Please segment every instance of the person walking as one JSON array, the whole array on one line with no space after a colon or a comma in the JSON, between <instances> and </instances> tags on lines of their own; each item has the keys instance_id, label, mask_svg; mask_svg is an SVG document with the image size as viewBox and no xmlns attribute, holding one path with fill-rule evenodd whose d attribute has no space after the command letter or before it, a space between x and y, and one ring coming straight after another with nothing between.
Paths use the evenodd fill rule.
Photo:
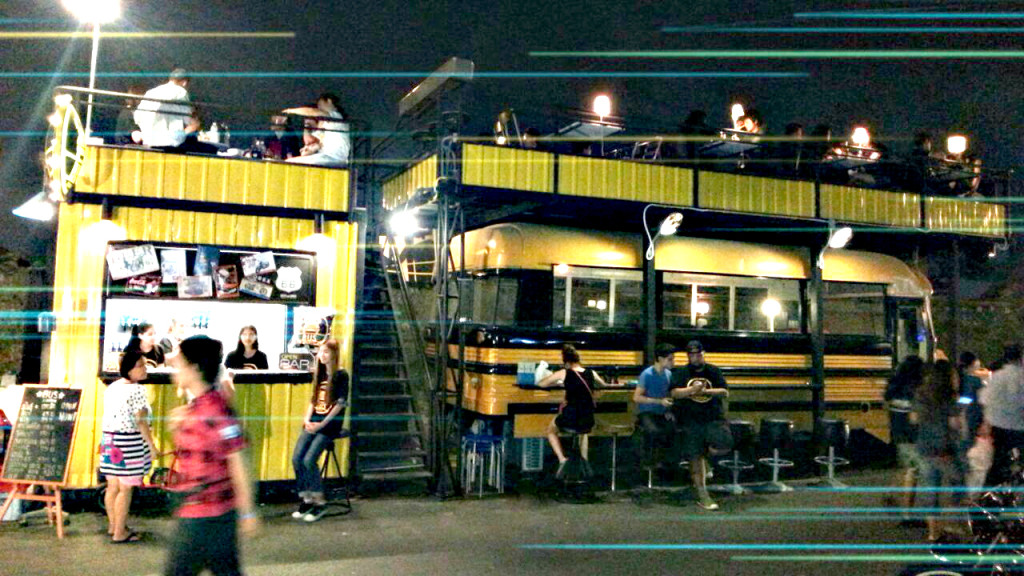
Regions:
<instances>
[{"instance_id":1,"label":"person walking","mask_svg":"<svg viewBox=\"0 0 1024 576\"><path fill-rule=\"evenodd\" d=\"M929 542L939 539L944 524L939 519L940 491L944 483L953 490L953 506L957 506L962 500L961 495L956 489L963 487L964 479L961 452L961 420L957 405L958 378L953 366L948 360L940 360L925 366L921 385L915 391L913 405L913 416L917 424L917 434L916 447L922 459L922 485L926 490L923 496Z\"/></svg>"},{"instance_id":2,"label":"person walking","mask_svg":"<svg viewBox=\"0 0 1024 576\"><path fill-rule=\"evenodd\" d=\"M922 461L915 445L915 427L910 418L914 393L921 383L923 376L924 362L920 357L911 355L906 357L897 367L893 376L889 380L883 397L887 403L892 441L896 448L900 469L892 485L901 487L900 497L902 524L907 525L918 523L911 515L915 502L915 489ZM892 503L891 496L886 499Z\"/></svg>"},{"instance_id":3,"label":"person walking","mask_svg":"<svg viewBox=\"0 0 1024 576\"><path fill-rule=\"evenodd\" d=\"M101 458L100 473L104 475L107 483L104 500L108 521L108 532L113 543L128 543L140 541L140 534L127 529L127 520L134 488L141 486L145 475L150 472L153 456L157 453L148 421L151 411L146 389L139 383L147 378L147 363L140 350L130 347L122 357L120 364L120 378L109 385L104 394L104 409L102 423Z\"/></svg>"},{"instance_id":4,"label":"person walking","mask_svg":"<svg viewBox=\"0 0 1024 576\"><path fill-rule=\"evenodd\" d=\"M220 342L205 336L194 336L181 341L178 353L171 361L176 371L174 378L176 385L194 396L194 401L173 411L169 422L173 433L180 479L173 488L184 494L184 501L177 511L178 523L171 541L165 572L165 576L194 576L208 568L215 576L235 576L241 574L237 535L253 535L259 529L259 520L254 511L253 496L242 451L245 445L240 424L223 397L213 386L218 377L223 348Z\"/></svg>"},{"instance_id":5,"label":"person walking","mask_svg":"<svg viewBox=\"0 0 1024 576\"><path fill-rule=\"evenodd\" d=\"M303 419L303 426L293 452L292 463L295 471L297 491L302 503L291 517L308 522L314 522L322 518L326 511L326 502L321 475L318 465L320 455L341 435L344 417L344 408L348 405L349 379L347 372L339 367L340 351L337 340L330 338L319 349L314 370L315 380L312 397Z\"/></svg>"},{"instance_id":6,"label":"person walking","mask_svg":"<svg viewBox=\"0 0 1024 576\"><path fill-rule=\"evenodd\" d=\"M993 445L993 461L985 482L986 486L995 486L1009 479L1013 449L1024 450L1024 365L1022 365L1022 347L1018 344L1011 344L1004 349L1004 365L993 374L986 395L986 403L984 408L985 420L990 426Z\"/></svg>"}]
</instances>

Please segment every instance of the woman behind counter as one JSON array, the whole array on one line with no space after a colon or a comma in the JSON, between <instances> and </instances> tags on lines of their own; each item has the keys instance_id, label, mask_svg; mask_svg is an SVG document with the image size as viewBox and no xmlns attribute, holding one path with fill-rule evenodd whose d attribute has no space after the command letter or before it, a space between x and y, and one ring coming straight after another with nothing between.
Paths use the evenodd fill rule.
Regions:
<instances>
[{"instance_id":1,"label":"woman behind counter","mask_svg":"<svg viewBox=\"0 0 1024 576\"><path fill-rule=\"evenodd\" d=\"M335 339L329 339L321 346L316 359L315 377L312 398L303 418L303 429L296 443L292 461L296 476L297 491L303 502L291 517L314 523L324 515L326 502L318 462L320 456L342 432L343 410L347 403L349 388L349 378L347 373L338 367L339 355L339 345Z\"/></svg>"},{"instance_id":2,"label":"woman behind counter","mask_svg":"<svg viewBox=\"0 0 1024 576\"><path fill-rule=\"evenodd\" d=\"M240 331L236 349L227 355L224 362L225 368L240 370L266 370L270 368L266 354L259 350L258 335L255 326L250 325L243 327Z\"/></svg>"},{"instance_id":3,"label":"woman behind counter","mask_svg":"<svg viewBox=\"0 0 1024 576\"><path fill-rule=\"evenodd\" d=\"M142 356L146 359L147 368L155 368L165 365L165 355L162 349L157 345L156 338L156 332L154 326L148 322L142 322L132 327L132 336L125 350L130 350L135 349L141 352Z\"/></svg>"},{"instance_id":4,"label":"woman behind counter","mask_svg":"<svg viewBox=\"0 0 1024 576\"><path fill-rule=\"evenodd\" d=\"M100 473L105 476L107 484L104 500L108 521L108 532L113 543L127 543L140 541L139 534L128 530L126 524L134 487L141 486L143 478L151 468L152 457L156 451L148 420L151 410L145 388L138 383L147 378L147 363L138 348L128 348L119 364L121 379L110 384L105 392L102 431Z\"/></svg>"}]
</instances>

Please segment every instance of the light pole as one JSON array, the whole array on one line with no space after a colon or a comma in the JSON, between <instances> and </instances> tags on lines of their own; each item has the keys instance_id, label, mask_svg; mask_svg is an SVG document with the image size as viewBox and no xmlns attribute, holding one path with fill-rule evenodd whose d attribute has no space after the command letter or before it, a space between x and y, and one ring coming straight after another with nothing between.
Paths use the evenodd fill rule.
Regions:
<instances>
[{"instance_id":1,"label":"light pole","mask_svg":"<svg viewBox=\"0 0 1024 576\"><path fill-rule=\"evenodd\" d=\"M62 0L64 7L83 23L92 25L92 47L89 82L89 92L85 129L86 135L91 135L91 122L94 97L92 91L95 87L95 82L100 36L100 25L114 21L121 15L120 0Z\"/></svg>"},{"instance_id":2,"label":"light pole","mask_svg":"<svg viewBox=\"0 0 1024 576\"><path fill-rule=\"evenodd\" d=\"M642 223L644 228L643 247L644 254L643 263L643 275L644 297L643 303L645 335L645 363L650 363L654 361L657 333L656 273L654 260L655 252L655 243L661 237L674 235L683 221L683 212L671 212L659 224L656 232L652 237L651 228L647 219L647 213L650 208L656 206L671 209L677 209L673 206L650 204L644 207L642 215Z\"/></svg>"}]
</instances>

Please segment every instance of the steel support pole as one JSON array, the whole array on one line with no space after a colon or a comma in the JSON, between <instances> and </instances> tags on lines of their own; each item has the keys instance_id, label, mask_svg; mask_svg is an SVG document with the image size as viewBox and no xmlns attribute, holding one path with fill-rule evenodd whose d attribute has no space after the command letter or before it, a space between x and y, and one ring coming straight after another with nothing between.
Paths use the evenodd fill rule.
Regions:
<instances>
[{"instance_id":1,"label":"steel support pole","mask_svg":"<svg viewBox=\"0 0 1024 576\"><path fill-rule=\"evenodd\" d=\"M646 232L648 223L644 220L645 232L643 239L643 249L641 253L644 254L643 280L644 292L643 306L644 328L644 357L645 365L654 364L657 339L657 317L656 272L654 259L646 259L647 251L653 241Z\"/></svg>"},{"instance_id":2,"label":"steel support pole","mask_svg":"<svg viewBox=\"0 0 1024 576\"><path fill-rule=\"evenodd\" d=\"M96 74L100 35L100 25L97 23L92 23L92 47L89 82L89 90L86 119L85 130L87 136L91 136L91 125L93 109L93 100L94 96L92 92L95 87Z\"/></svg>"},{"instance_id":3,"label":"steel support pole","mask_svg":"<svg viewBox=\"0 0 1024 576\"><path fill-rule=\"evenodd\" d=\"M949 331L950 335L948 357L950 361L955 361L959 357L960 345L960 314L962 259L959 240L954 238L952 245L953 259L951 288L949 302Z\"/></svg>"},{"instance_id":4,"label":"steel support pole","mask_svg":"<svg viewBox=\"0 0 1024 576\"><path fill-rule=\"evenodd\" d=\"M808 327L811 338L811 373L812 405L814 420L814 428L816 432L820 421L825 412L825 368L824 364L825 348L823 325L824 301L824 292L823 271L821 266L824 247L815 247L812 252L817 254L811 264L811 275L807 290L808 302Z\"/></svg>"}]
</instances>

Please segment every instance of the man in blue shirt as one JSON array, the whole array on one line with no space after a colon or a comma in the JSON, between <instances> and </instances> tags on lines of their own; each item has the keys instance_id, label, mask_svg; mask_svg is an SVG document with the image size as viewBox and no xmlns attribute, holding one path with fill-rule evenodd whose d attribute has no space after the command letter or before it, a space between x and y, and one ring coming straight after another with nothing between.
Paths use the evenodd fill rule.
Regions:
<instances>
[{"instance_id":1,"label":"man in blue shirt","mask_svg":"<svg viewBox=\"0 0 1024 576\"><path fill-rule=\"evenodd\" d=\"M660 471L668 471L672 469L671 447L676 432L675 419L669 410L673 402L669 392L671 380L671 370L674 366L675 348L668 344L661 344L656 347L654 364L641 372L633 397L637 419L637 427L643 430L645 453L649 463L654 463Z\"/></svg>"}]
</instances>

